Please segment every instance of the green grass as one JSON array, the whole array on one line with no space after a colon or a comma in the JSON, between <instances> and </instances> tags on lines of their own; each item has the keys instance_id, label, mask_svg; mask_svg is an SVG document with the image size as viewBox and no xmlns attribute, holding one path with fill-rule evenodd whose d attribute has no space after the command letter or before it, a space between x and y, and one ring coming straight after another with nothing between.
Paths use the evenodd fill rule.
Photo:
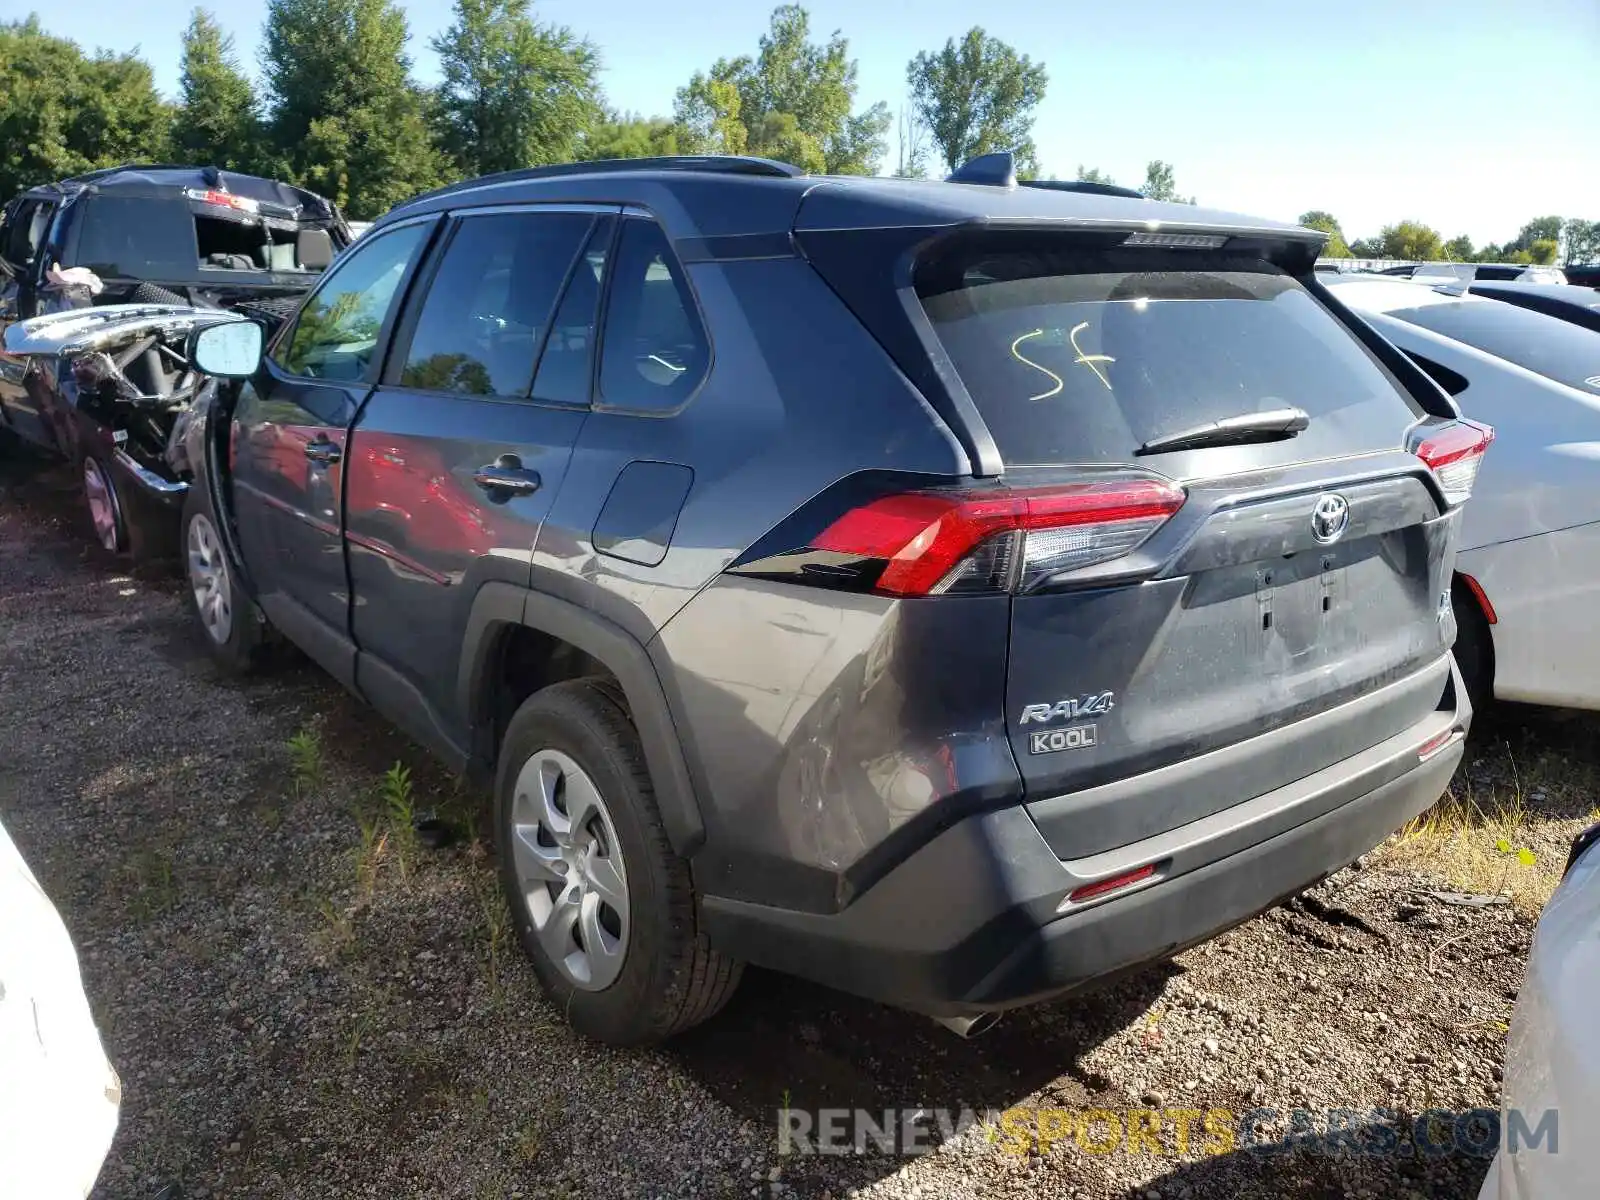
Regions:
<instances>
[{"instance_id":1,"label":"green grass","mask_svg":"<svg viewBox=\"0 0 1600 1200\"><path fill-rule=\"evenodd\" d=\"M380 797L388 825L388 835L397 868L402 879L409 877L418 844L414 826L415 810L410 769L397 760L386 772L380 785Z\"/></svg>"},{"instance_id":2,"label":"green grass","mask_svg":"<svg viewBox=\"0 0 1600 1200\"><path fill-rule=\"evenodd\" d=\"M314 791L320 784L324 773L322 749L319 733L309 727L304 727L288 739L286 746L289 757L293 793L297 802Z\"/></svg>"}]
</instances>

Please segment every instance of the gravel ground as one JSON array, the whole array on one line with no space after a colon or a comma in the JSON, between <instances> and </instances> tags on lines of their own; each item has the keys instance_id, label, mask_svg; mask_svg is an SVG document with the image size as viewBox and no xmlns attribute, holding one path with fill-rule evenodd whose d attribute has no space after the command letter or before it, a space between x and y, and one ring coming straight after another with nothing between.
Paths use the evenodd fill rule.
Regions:
<instances>
[{"instance_id":1,"label":"gravel ground","mask_svg":"<svg viewBox=\"0 0 1600 1200\"><path fill-rule=\"evenodd\" d=\"M1158 1144L1093 1154L1105 1124L1042 1145L1024 1131L1064 1117L1031 1110L1158 1109L1394 1109L1403 1129L1428 1108L1463 1110L1498 1105L1498 1063L1533 924L1509 906L1459 908L1432 895L1447 883L1377 854L1292 903L1098 995L1012 1015L986 1036L965 1042L922 1019L754 971L725 1015L658 1052L617 1052L577 1040L542 998L514 946L480 830L483 803L311 666L243 684L218 674L193 639L170 570L128 571L85 542L70 474L0 450L0 812L78 943L87 989L125 1089L121 1126L96 1195L129 1200L178 1182L185 1197L503 1196L1224 1197L1474 1197L1487 1164L1469 1154L1367 1156L1326 1154L1326 1141L1271 1155L1221 1145L1198 1127L1184 1154L1167 1119ZM1468 770L1480 795L1544 761L1564 772L1533 805L1552 852L1593 804L1592 778L1596 722L1530 714L1484 738ZM780 1110L919 1108L1011 1112L920 1156L779 1154ZM395 808L433 809L461 833L442 851L405 845Z\"/></svg>"}]
</instances>

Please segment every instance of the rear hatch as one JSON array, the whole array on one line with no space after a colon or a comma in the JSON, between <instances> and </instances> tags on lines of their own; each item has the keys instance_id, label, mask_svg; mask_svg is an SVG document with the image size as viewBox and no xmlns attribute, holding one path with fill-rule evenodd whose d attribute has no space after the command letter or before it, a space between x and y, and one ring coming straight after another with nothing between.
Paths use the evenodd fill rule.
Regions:
<instances>
[{"instance_id":1,"label":"rear hatch","mask_svg":"<svg viewBox=\"0 0 1600 1200\"><path fill-rule=\"evenodd\" d=\"M1364 750L1423 720L1449 698L1450 588L1458 507L1471 478L1439 478L1420 454L1457 476L1475 469L1487 432L1429 413L1349 328L1259 243L1189 231L1167 240L1143 234L1035 232L985 230L944 237L922 251L912 277L929 351L944 378L956 377L1004 465L999 486L1017 515L970 556L965 579L1013 591L1005 722L1034 817L1062 858L1085 856L1154 835L1280 787ZM1142 774L1222 750L1185 771L1181 786ZM1262 737L1294 724L1295 736Z\"/></svg>"}]
</instances>

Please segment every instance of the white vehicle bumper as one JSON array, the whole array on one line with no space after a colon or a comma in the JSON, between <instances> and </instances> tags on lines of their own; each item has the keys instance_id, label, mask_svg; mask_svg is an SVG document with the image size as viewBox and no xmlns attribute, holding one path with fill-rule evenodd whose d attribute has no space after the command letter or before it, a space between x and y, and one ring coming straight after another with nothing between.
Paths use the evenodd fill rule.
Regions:
<instances>
[{"instance_id":1,"label":"white vehicle bumper","mask_svg":"<svg viewBox=\"0 0 1600 1200\"><path fill-rule=\"evenodd\" d=\"M120 1104L120 1082L105 1054L83 990L78 961L66 928L4 829L0 827L0 988L0 1194L37 1200L81 1200L92 1189L116 1129Z\"/></svg>"},{"instance_id":2,"label":"white vehicle bumper","mask_svg":"<svg viewBox=\"0 0 1600 1200\"><path fill-rule=\"evenodd\" d=\"M1576 863L1541 916L1508 1039L1503 1094L1501 1149L1480 1194L1480 1200L1581 1200L1600 1194L1600 1144L1593 1135L1600 1126L1600 1020L1596 1020L1596 997L1600 995L1600 847L1594 847ZM1548 1110L1556 1111L1557 1142L1516 1146L1518 1131L1536 1129Z\"/></svg>"}]
</instances>

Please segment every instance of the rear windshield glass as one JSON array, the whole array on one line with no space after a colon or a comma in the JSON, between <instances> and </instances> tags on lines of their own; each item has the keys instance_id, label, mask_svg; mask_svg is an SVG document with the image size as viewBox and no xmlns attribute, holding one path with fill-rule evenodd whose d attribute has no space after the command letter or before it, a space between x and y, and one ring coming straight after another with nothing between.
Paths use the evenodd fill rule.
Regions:
<instances>
[{"instance_id":1,"label":"rear windshield glass","mask_svg":"<svg viewBox=\"0 0 1600 1200\"><path fill-rule=\"evenodd\" d=\"M925 310L1007 462L1018 464L1072 461L1127 461L1143 443L1220 419L1292 407L1304 410L1312 424L1295 441L1293 458L1314 458L1395 444L1420 411L1362 345L1297 281L1265 263L1120 250L1069 253L1010 251L939 263L934 278L918 276Z\"/></svg>"},{"instance_id":2,"label":"rear windshield glass","mask_svg":"<svg viewBox=\"0 0 1600 1200\"><path fill-rule=\"evenodd\" d=\"M1419 326L1516 364L1551 379L1588 392L1600 392L1600 333L1532 310L1488 300L1471 300L1392 311L1390 317Z\"/></svg>"},{"instance_id":3,"label":"rear windshield glass","mask_svg":"<svg viewBox=\"0 0 1600 1200\"><path fill-rule=\"evenodd\" d=\"M181 196L166 198L99 195L85 204L77 258L103 275L148 279L192 279L197 268L238 272L320 272L334 249L326 231L312 230L302 239L300 230L281 222L271 225L254 218L198 212ZM308 239L323 241L322 247L301 245ZM310 261L301 261L302 248L310 255Z\"/></svg>"},{"instance_id":4,"label":"rear windshield glass","mask_svg":"<svg viewBox=\"0 0 1600 1200\"><path fill-rule=\"evenodd\" d=\"M194 227L184 203L156 198L98 195L84 201L77 261L103 276L148 279L182 279L191 275L198 261Z\"/></svg>"}]
</instances>

